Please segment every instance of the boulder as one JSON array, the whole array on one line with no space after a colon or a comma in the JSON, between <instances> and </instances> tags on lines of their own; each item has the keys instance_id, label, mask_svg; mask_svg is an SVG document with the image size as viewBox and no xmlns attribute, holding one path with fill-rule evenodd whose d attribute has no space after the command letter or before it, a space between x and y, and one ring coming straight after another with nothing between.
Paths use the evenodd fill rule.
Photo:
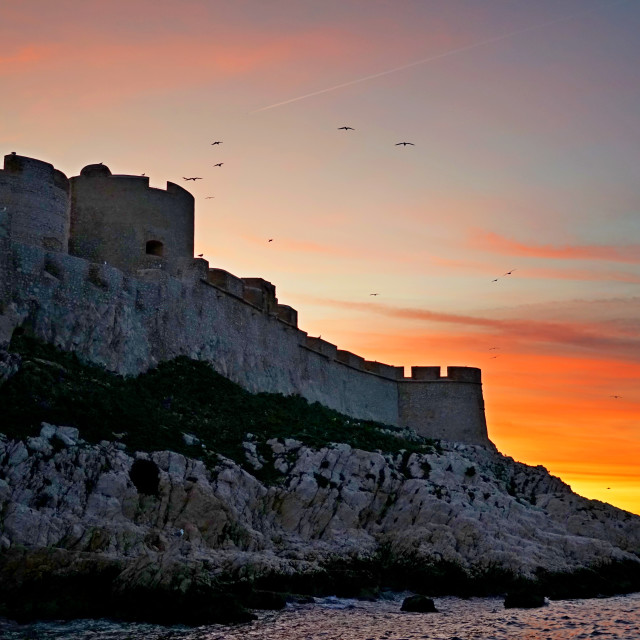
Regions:
<instances>
[{"instance_id":1,"label":"boulder","mask_svg":"<svg viewBox=\"0 0 640 640\"><path fill-rule=\"evenodd\" d=\"M536 608L544 606L546 604L545 597L540 593L536 591L526 590L516 591L507 593L505 597L504 604L504 608Z\"/></svg>"},{"instance_id":2,"label":"boulder","mask_svg":"<svg viewBox=\"0 0 640 640\"><path fill-rule=\"evenodd\" d=\"M401 607L401 611L410 612L429 613L438 612L432 599L422 595L416 595L405 598Z\"/></svg>"}]
</instances>

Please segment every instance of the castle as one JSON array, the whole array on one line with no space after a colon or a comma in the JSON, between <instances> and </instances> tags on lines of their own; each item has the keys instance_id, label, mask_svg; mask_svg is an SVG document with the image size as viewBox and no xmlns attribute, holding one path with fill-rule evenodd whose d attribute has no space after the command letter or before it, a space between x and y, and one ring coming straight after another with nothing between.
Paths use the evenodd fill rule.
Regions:
<instances>
[{"instance_id":1,"label":"castle","mask_svg":"<svg viewBox=\"0 0 640 640\"><path fill-rule=\"evenodd\" d=\"M16 331L39 338L120 374L136 374L162 361L182 355L208 362L220 373L253 392L261 391L300 395L358 419L367 419L412 429L427 437L484 445L489 445L479 368L450 366L443 377L438 366L412 367L411 377L405 377L403 368L367 360L298 329L296 310L278 303L274 285L260 278L239 278L194 256L194 198L188 191L169 181L166 190L150 188L148 176L114 175L105 164L91 164L71 179L48 163L12 153L4 157L4 169L0 171L0 347L6 347Z\"/></svg>"}]
</instances>

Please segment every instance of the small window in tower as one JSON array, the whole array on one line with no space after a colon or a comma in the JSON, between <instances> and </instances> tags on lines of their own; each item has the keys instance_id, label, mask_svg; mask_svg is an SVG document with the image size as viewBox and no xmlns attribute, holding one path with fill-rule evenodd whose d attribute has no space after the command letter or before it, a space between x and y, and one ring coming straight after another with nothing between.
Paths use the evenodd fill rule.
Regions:
<instances>
[{"instance_id":1,"label":"small window in tower","mask_svg":"<svg viewBox=\"0 0 640 640\"><path fill-rule=\"evenodd\" d=\"M154 240L151 240L146 242L146 254L151 255L159 256L163 256L164 247L162 242Z\"/></svg>"}]
</instances>

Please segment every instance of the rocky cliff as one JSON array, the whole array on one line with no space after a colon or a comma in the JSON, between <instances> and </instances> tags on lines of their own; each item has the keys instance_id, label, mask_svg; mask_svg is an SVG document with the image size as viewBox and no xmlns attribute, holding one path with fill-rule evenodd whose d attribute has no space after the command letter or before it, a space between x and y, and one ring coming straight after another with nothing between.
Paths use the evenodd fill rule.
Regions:
<instances>
[{"instance_id":1,"label":"rocky cliff","mask_svg":"<svg viewBox=\"0 0 640 640\"><path fill-rule=\"evenodd\" d=\"M279 591L345 591L387 583L433 593L499 589L515 580L577 575L599 578L596 590L639 588L640 517L579 496L541 467L529 467L480 446L446 444L427 453L361 451L343 443L314 449L294 439L272 439L260 449L251 433L244 438L245 467L219 455L213 465L169 451L133 452L117 441L85 442L76 428L44 424L39 434L23 440L0 440L1 570L5 611L46 616L48 609L32 603L26 612L17 605L16 594L35 593L40 601L51 601L51 589L69 588L69 578L82 591L83 577L93 576L94 597L81 613L109 614L109 606L125 612L124 602L135 593L140 616L149 597L157 603L172 593L174 606L186 593L192 603L205 599L207 612L195 619L224 619L229 612L228 591L244 594L244 603L253 603L242 585ZM624 567L622 582L608 583L611 567ZM266 485L245 469L256 468L256 475L270 467L270 483ZM66 608L56 601L52 611Z\"/></svg>"}]
</instances>

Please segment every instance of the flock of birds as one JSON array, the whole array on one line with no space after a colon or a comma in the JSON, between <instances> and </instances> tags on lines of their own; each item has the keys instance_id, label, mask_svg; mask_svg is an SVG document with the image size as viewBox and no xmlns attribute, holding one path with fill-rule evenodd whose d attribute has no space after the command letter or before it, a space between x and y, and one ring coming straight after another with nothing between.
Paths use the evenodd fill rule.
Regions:
<instances>
[{"instance_id":1,"label":"flock of birds","mask_svg":"<svg viewBox=\"0 0 640 640\"><path fill-rule=\"evenodd\" d=\"M395 143L395 146L416 146L411 142L403 141L401 142ZM183 175L183 180L188 181L192 181L201 180L204 178L198 176L192 177L184 177ZM348 126L338 127L338 130L355 131L355 128ZM220 140L217 140L210 143L213 146L219 145L224 142ZM213 167L222 167L224 163L220 162L213 165ZM209 199L213 198L213 196L209 196L204 199Z\"/></svg>"}]
</instances>

